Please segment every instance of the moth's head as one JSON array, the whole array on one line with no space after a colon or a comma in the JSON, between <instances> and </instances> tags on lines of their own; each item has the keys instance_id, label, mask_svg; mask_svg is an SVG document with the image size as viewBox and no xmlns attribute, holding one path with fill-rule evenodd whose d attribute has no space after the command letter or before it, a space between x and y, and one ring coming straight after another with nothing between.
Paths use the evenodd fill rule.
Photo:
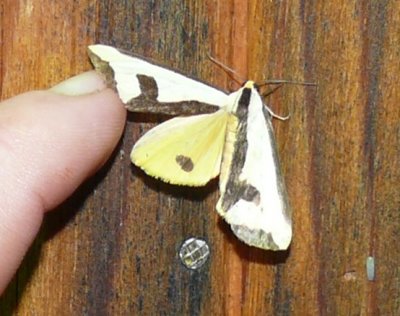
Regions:
<instances>
[{"instance_id":1,"label":"moth's head","mask_svg":"<svg viewBox=\"0 0 400 316\"><path fill-rule=\"evenodd\" d=\"M254 81L250 80L248 81L246 81L243 86L245 88L253 89L253 88L257 90L258 90L258 87Z\"/></svg>"}]
</instances>

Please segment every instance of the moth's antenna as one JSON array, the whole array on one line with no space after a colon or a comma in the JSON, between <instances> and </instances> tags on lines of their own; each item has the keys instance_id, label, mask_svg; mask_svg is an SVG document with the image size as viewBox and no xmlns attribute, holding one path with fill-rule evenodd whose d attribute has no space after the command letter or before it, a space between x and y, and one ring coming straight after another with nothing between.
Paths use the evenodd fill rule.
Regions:
<instances>
[{"instance_id":1,"label":"moth's antenna","mask_svg":"<svg viewBox=\"0 0 400 316\"><path fill-rule=\"evenodd\" d=\"M266 97L270 95L283 86L283 84L293 84L309 86L317 86L317 83L286 80L281 80L277 79L279 80L268 80L260 84L257 84L258 88L263 86L276 84L277 86L270 90L262 94L263 97ZM281 116L275 113L266 105L265 106L268 111L272 117L282 120L286 120L290 117L290 113L286 116Z\"/></svg>"},{"instance_id":2,"label":"moth's antenna","mask_svg":"<svg viewBox=\"0 0 400 316\"><path fill-rule=\"evenodd\" d=\"M271 85L278 84L278 85L287 84L301 85L310 86L317 86L317 84L313 82L303 82L299 81L283 80L278 79L276 80L267 80L260 84L257 84L259 87L267 85Z\"/></svg>"},{"instance_id":3,"label":"moth's antenna","mask_svg":"<svg viewBox=\"0 0 400 316\"><path fill-rule=\"evenodd\" d=\"M215 58L213 57L208 53L207 52L207 57L213 62L220 67L237 83L241 86L247 81L236 72L236 71L229 67L224 64ZM239 80L236 79L239 78ZM239 81L240 79L241 81L241 82Z\"/></svg>"},{"instance_id":4,"label":"moth's antenna","mask_svg":"<svg viewBox=\"0 0 400 316\"><path fill-rule=\"evenodd\" d=\"M283 86L283 84L279 84L279 85L268 91L263 93L261 96L265 98L266 97L270 95L276 91ZM258 84L257 86L259 87Z\"/></svg>"}]
</instances>

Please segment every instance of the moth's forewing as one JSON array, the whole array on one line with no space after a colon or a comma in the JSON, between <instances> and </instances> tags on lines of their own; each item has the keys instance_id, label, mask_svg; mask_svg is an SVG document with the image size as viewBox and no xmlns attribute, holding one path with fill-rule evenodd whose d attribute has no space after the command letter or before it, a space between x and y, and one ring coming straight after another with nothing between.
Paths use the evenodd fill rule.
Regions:
<instances>
[{"instance_id":1,"label":"moth's forewing","mask_svg":"<svg viewBox=\"0 0 400 316\"><path fill-rule=\"evenodd\" d=\"M232 109L233 117L228 122L226 139L221 169L220 182L220 198L217 205L217 210L231 226L232 230L238 238L250 245L265 249L278 250L287 249L290 243L292 234L291 225L291 212L283 179L281 173L270 116L264 109L261 97L250 81L245 87L239 90L236 103Z\"/></svg>"}]
</instances>

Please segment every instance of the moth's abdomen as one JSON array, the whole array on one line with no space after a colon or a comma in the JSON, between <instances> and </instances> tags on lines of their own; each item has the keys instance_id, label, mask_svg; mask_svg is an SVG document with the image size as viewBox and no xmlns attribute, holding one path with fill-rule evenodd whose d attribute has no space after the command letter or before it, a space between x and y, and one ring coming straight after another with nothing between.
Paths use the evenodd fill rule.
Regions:
<instances>
[{"instance_id":1,"label":"moth's abdomen","mask_svg":"<svg viewBox=\"0 0 400 316\"><path fill-rule=\"evenodd\" d=\"M216 207L218 211L223 217L226 210L222 210L222 206L221 203L223 199L224 193L225 195L226 186L229 176L231 173L231 169L233 160L233 156L235 147L235 143L237 139L237 134L239 123L238 118L233 114L231 114L228 119L226 131L225 142L222 156L220 176L219 182L220 194L220 198Z\"/></svg>"}]
</instances>

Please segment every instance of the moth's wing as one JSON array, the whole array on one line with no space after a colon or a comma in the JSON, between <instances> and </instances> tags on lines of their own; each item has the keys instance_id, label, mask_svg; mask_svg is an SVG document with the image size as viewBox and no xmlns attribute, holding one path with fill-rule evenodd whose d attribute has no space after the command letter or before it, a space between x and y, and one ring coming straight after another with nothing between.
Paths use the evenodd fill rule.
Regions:
<instances>
[{"instance_id":1,"label":"moth's wing","mask_svg":"<svg viewBox=\"0 0 400 316\"><path fill-rule=\"evenodd\" d=\"M283 179L281 173L274 138L270 115L265 111L260 96L253 88L247 113L238 119L235 126L228 125L227 141L223 156L220 179L220 191L221 195L217 205L217 210L231 226L232 230L238 238L250 245L265 249L278 250L287 249L290 243L292 234L291 223L291 212Z\"/></svg>"},{"instance_id":2,"label":"moth's wing","mask_svg":"<svg viewBox=\"0 0 400 316\"><path fill-rule=\"evenodd\" d=\"M225 132L227 119L229 115L225 110L220 110L214 113L185 117L179 117L171 119L153 128L137 141L131 152L131 159L133 163L141 168L148 174L171 184L193 186L200 186L204 185L211 179L219 175L220 169L221 157L225 139Z\"/></svg>"},{"instance_id":3,"label":"moth's wing","mask_svg":"<svg viewBox=\"0 0 400 316\"><path fill-rule=\"evenodd\" d=\"M126 54L115 48L104 45L92 45L88 47L88 54L97 71L105 77L107 84L115 89L118 93L123 103L127 106L128 110L136 112L146 112L163 113L173 115L191 115L201 113L210 113L214 112L226 104L227 94L206 84L183 75L177 72L158 65L143 58Z\"/></svg>"}]
</instances>

